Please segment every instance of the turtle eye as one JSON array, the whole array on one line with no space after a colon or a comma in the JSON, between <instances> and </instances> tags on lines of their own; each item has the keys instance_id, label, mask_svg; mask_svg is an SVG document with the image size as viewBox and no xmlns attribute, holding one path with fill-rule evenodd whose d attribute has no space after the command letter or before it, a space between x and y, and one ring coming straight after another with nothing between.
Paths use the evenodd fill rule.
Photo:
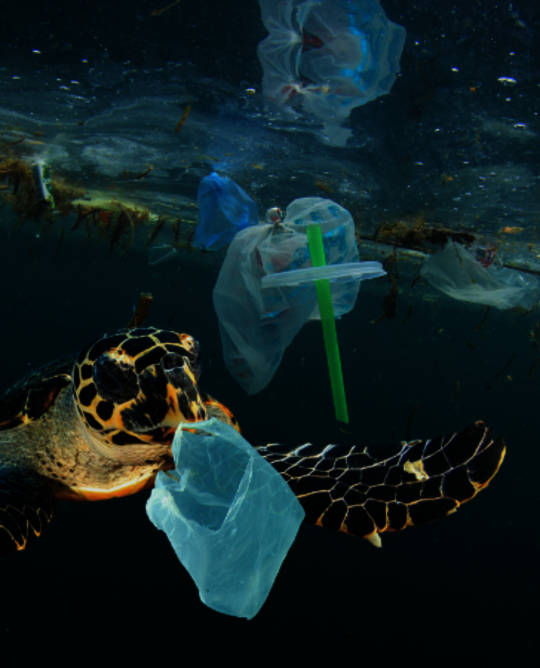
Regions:
<instances>
[{"instance_id":1,"label":"turtle eye","mask_svg":"<svg viewBox=\"0 0 540 668\"><path fill-rule=\"evenodd\" d=\"M107 352L99 357L94 366L93 379L99 395L107 401L111 401L117 404L124 403L133 399L139 394L139 388L138 379L134 367L124 361L120 361L110 357Z\"/></svg>"},{"instance_id":2,"label":"turtle eye","mask_svg":"<svg viewBox=\"0 0 540 668\"><path fill-rule=\"evenodd\" d=\"M187 390L195 385L193 379L186 369L187 358L177 353L169 353L164 356L161 362L161 366L165 373L169 382L177 389Z\"/></svg>"}]
</instances>

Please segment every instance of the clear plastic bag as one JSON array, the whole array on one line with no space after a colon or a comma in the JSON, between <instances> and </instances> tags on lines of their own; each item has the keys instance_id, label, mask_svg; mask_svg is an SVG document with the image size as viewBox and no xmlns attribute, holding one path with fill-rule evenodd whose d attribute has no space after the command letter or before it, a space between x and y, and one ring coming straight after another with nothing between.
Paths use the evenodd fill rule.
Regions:
<instances>
[{"instance_id":1,"label":"clear plastic bag","mask_svg":"<svg viewBox=\"0 0 540 668\"><path fill-rule=\"evenodd\" d=\"M259 44L258 55L264 70L263 91L290 119L302 115L324 124L323 138L333 145L344 146L351 132L339 126L349 115L351 110L389 92L396 78L405 38L405 29L389 21L378 0L259 0L264 24L270 34Z\"/></svg>"},{"instance_id":2,"label":"clear plastic bag","mask_svg":"<svg viewBox=\"0 0 540 668\"><path fill-rule=\"evenodd\" d=\"M202 179L199 185L198 194L198 203L200 215L200 224L196 227L192 246L206 250L216 251L230 244L236 234L247 227L258 223L258 213L256 203L233 181L227 177L221 177L215 172Z\"/></svg>"},{"instance_id":3,"label":"clear plastic bag","mask_svg":"<svg viewBox=\"0 0 540 668\"><path fill-rule=\"evenodd\" d=\"M281 361L284 351L307 320L320 318L316 289L314 283L263 289L262 280L264 276L312 266L305 228L309 222L318 222L321 227L327 265L336 265L359 261L352 217L346 210L330 200L319 198L301 198L291 203L282 225L262 224L239 233L230 246L213 293L215 309L219 320L225 363L231 374L249 394L255 394L268 385ZM331 287L335 316L339 317L354 308L360 284L358 280L341 280L331 283Z\"/></svg>"},{"instance_id":4,"label":"clear plastic bag","mask_svg":"<svg viewBox=\"0 0 540 668\"><path fill-rule=\"evenodd\" d=\"M492 306L501 310L510 309L518 306L524 309L530 309L540 299L540 281L536 278L508 268L485 267L481 260L478 260L461 245L449 240L444 249L430 256L425 261L420 274L433 286L454 299Z\"/></svg>"},{"instance_id":5,"label":"clear plastic bag","mask_svg":"<svg viewBox=\"0 0 540 668\"><path fill-rule=\"evenodd\" d=\"M280 568L305 516L304 510L282 476L232 427L214 419L192 425L202 432L194 434L178 428L172 447L176 468L170 475L160 472L147 505L147 513L153 524L166 533L179 559L196 583L202 602L219 612L240 617L253 618L264 604Z\"/></svg>"}]
</instances>

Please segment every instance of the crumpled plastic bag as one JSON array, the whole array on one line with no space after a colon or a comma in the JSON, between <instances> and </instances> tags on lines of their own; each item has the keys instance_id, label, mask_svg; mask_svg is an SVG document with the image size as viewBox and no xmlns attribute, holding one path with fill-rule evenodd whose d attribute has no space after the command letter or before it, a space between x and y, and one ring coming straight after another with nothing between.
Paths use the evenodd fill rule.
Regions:
<instances>
[{"instance_id":1,"label":"crumpled plastic bag","mask_svg":"<svg viewBox=\"0 0 540 668\"><path fill-rule=\"evenodd\" d=\"M199 185L197 197L200 215L200 222L194 231L193 246L206 250L216 251L230 244L236 234L247 227L258 223L258 213L256 203L233 181L227 177L221 177L215 172L202 179Z\"/></svg>"},{"instance_id":2,"label":"crumpled plastic bag","mask_svg":"<svg viewBox=\"0 0 540 668\"><path fill-rule=\"evenodd\" d=\"M249 394L255 394L268 385L281 361L284 351L307 320L320 318L315 284L263 289L260 281L266 275L312 266L306 230L308 222L317 222L321 226L327 266L358 261L358 252L354 231L354 223L348 211L332 201L321 198L302 198L293 201L287 209L286 216L281 225L262 224L239 232L230 246L213 293L214 305L219 321L225 364L232 375ZM352 280L330 282L335 315L339 317L353 309L361 282Z\"/></svg>"},{"instance_id":3,"label":"crumpled plastic bag","mask_svg":"<svg viewBox=\"0 0 540 668\"><path fill-rule=\"evenodd\" d=\"M340 126L353 109L389 92L399 72L399 63L405 40L405 29L389 20L378 0L349 0L345 2L334 0L259 0L263 23L270 34L258 45L258 55L264 71L263 84L264 95L273 102L287 119L302 118L304 122L300 126L324 124L324 131L316 134L331 145L344 146L353 132Z\"/></svg>"},{"instance_id":4,"label":"crumpled plastic bag","mask_svg":"<svg viewBox=\"0 0 540 668\"><path fill-rule=\"evenodd\" d=\"M461 245L449 240L444 249L428 257L421 268L421 274L433 286L454 299L492 306L501 310L510 309L518 306L528 311L540 298L540 281L536 278L508 268L485 268Z\"/></svg>"},{"instance_id":5,"label":"crumpled plastic bag","mask_svg":"<svg viewBox=\"0 0 540 668\"><path fill-rule=\"evenodd\" d=\"M147 504L147 513L153 524L166 533L178 557L197 585L202 602L214 610L239 617L253 618L264 604L283 561L294 540L305 515L303 508L281 475L232 427L214 419L181 427L177 431L171 448L177 469L169 473L159 472L155 487ZM186 431L186 427L198 429L198 434Z\"/></svg>"}]
</instances>

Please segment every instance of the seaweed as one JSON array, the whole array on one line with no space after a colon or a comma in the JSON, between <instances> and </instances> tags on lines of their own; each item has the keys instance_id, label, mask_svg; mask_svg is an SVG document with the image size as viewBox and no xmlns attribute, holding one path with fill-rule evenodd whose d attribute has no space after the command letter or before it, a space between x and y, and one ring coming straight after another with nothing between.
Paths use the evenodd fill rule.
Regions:
<instances>
[{"instance_id":1,"label":"seaweed","mask_svg":"<svg viewBox=\"0 0 540 668\"><path fill-rule=\"evenodd\" d=\"M147 223L149 219L149 213L125 205L119 202L111 202L121 210L116 212L100 208L91 208L86 210L80 211L79 215L90 221L90 213L91 215L91 223L97 230L99 235L109 242L111 253L117 246L121 257L125 254L133 243L135 231L138 227ZM87 224L87 228L91 234L91 226Z\"/></svg>"},{"instance_id":2,"label":"seaweed","mask_svg":"<svg viewBox=\"0 0 540 668\"><path fill-rule=\"evenodd\" d=\"M316 179L315 181L315 185L320 191L325 193L330 194L334 192L334 190L331 186L326 180L320 179Z\"/></svg>"},{"instance_id":3,"label":"seaweed","mask_svg":"<svg viewBox=\"0 0 540 668\"><path fill-rule=\"evenodd\" d=\"M506 370L513 362L517 355L517 353L514 353L508 362L495 374L495 378L497 378L503 374Z\"/></svg>"},{"instance_id":4,"label":"seaweed","mask_svg":"<svg viewBox=\"0 0 540 668\"><path fill-rule=\"evenodd\" d=\"M86 193L85 189L80 187L70 185L57 179L53 179L52 182L51 187L56 209L64 216L68 215L76 209L73 201L84 197Z\"/></svg>"},{"instance_id":5,"label":"seaweed","mask_svg":"<svg viewBox=\"0 0 540 668\"><path fill-rule=\"evenodd\" d=\"M411 222L400 221L394 222L388 222L381 225L377 229L374 235L373 241L380 237L382 241L387 242L392 241L401 245L409 247L421 247L426 243L444 246L449 239L461 244L472 244L475 240L475 235L466 231L459 231L448 228L441 225L430 225L426 223L422 214Z\"/></svg>"},{"instance_id":6,"label":"seaweed","mask_svg":"<svg viewBox=\"0 0 540 668\"><path fill-rule=\"evenodd\" d=\"M175 129L176 132L179 132L186 121L191 109L191 105L188 105L185 110L180 120L176 126Z\"/></svg>"},{"instance_id":7,"label":"seaweed","mask_svg":"<svg viewBox=\"0 0 540 668\"><path fill-rule=\"evenodd\" d=\"M390 276L394 275L397 280L400 276L399 271L397 253L397 249L395 246L392 252L389 256L385 259L382 264L384 269L387 273Z\"/></svg>"},{"instance_id":8,"label":"seaweed","mask_svg":"<svg viewBox=\"0 0 540 668\"><path fill-rule=\"evenodd\" d=\"M396 279L392 276L390 276L390 280L392 281L392 285L388 293L383 300L383 308L385 312L385 316L389 319L394 319L396 314L397 299L398 291L398 287Z\"/></svg>"},{"instance_id":9,"label":"seaweed","mask_svg":"<svg viewBox=\"0 0 540 668\"><path fill-rule=\"evenodd\" d=\"M75 224L72 226L70 231L74 231L77 230L80 224L86 216L92 214L92 209L83 209L79 203L77 206L77 218Z\"/></svg>"},{"instance_id":10,"label":"seaweed","mask_svg":"<svg viewBox=\"0 0 540 668\"><path fill-rule=\"evenodd\" d=\"M395 246L393 250L383 262L383 267L387 274L387 278L392 282L390 288L383 300L383 305L384 314L372 322L372 324L377 324L386 318L391 319L395 319L397 305L398 287L397 281L400 277L397 259L397 249ZM412 305L406 317L401 324L404 324L408 319L412 311Z\"/></svg>"},{"instance_id":11,"label":"seaweed","mask_svg":"<svg viewBox=\"0 0 540 668\"><path fill-rule=\"evenodd\" d=\"M0 161L0 181L7 184L1 188L7 191L1 195L4 201L9 204L18 218L17 225L21 226L29 219L39 222L44 220L49 224L53 224L55 220L51 203L40 197L35 185L31 167L28 163L18 158L8 157ZM56 209L64 217L76 209L72 201L85 195L85 189L69 185L55 178L51 184L52 193Z\"/></svg>"},{"instance_id":12,"label":"seaweed","mask_svg":"<svg viewBox=\"0 0 540 668\"><path fill-rule=\"evenodd\" d=\"M6 192L0 195L4 201L8 203L18 218L17 225L22 226L29 218L37 221L46 218L52 223L52 215L50 203L39 198L35 187L31 169L27 163L17 158L8 158L0 161L0 182L7 182L8 189L12 192Z\"/></svg>"},{"instance_id":13,"label":"seaweed","mask_svg":"<svg viewBox=\"0 0 540 668\"><path fill-rule=\"evenodd\" d=\"M486 321L490 311L490 306L487 306L486 310L483 317L481 321L478 325L474 330L474 332L478 332L484 325Z\"/></svg>"},{"instance_id":14,"label":"seaweed","mask_svg":"<svg viewBox=\"0 0 540 668\"><path fill-rule=\"evenodd\" d=\"M160 216L154 227L151 232L149 237L145 245L147 246L154 241L160 232L164 227L168 219L164 216Z\"/></svg>"},{"instance_id":15,"label":"seaweed","mask_svg":"<svg viewBox=\"0 0 540 668\"><path fill-rule=\"evenodd\" d=\"M28 219L50 227L62 218L73 214L76 218L66 230L62 227L55 255L58 258L65 231L74 232L84 227L87 242L95 232L99 237L107 241L111 252L117 249L121 258L125 255L134 242L136 230L142 225L149 225L151 215L149 211L114 200L106 201L101 197L97 200L85 199L87 191L83 188L72 185L57 178L52 178L50 186L51 200L44 200L35 184L30 162L8 155L0 154L0 200L9 205L17 217L16 226L21 227ZM191 250L191 240L196 224L192 221L188 221L188 226L182 234L182 219L178 217L170 223L173 240L172 247ZM164 229L169 219L165 216L160 216L152 226L146 245L150 245ZM145 177L151 168L145 172L131 177L136 179Z\"/></svg>"},{"instance_id":16,"label":"seaweed","mask_svg":"<svg viewBox=\"0 0 540 668\"><path fill-rule=\"evenodd\" d=\"M139 180L147 176L151 172L152 172L154 167L150 166L144 171L139 173L135 173L125 170L122 172L121 177L126 180Z\"/></svg>"},{"instance_id":17,"label":"seaweed","mask_svg":"<svg viewBox=\"0 0 540 668\"><path fill-rule=\"evenodd\" d=\"M400 322L400 325L402 325L406 323L409 319L412 313L413 308L413 304L409 304L408 310L406 315L404 319Z\"/></svg>"},{"instance_id":18,"label":"seaweed","mask_svg":"<svg viewBox=\"0 0 540 668\"><path fill-rule=\"evenodd\" d=\"M190 253L192 250L192 240L195 233L196 227L195 225L188 236L187 242L187 246L188 250Z\"/></svg>"},{"instance_id":19,"label":"seaweed","mask_svg":"<svg viewBox=\"0 0 540 668\"><path fill-rule=\"evenodd\" d=\"M388 292L384 298L382 304L384 312L382 316L371 322L373 324L377 324L386 318L390 319L394 319L396 314L398 287L396 279L391 275L388 276L392 284Z\"/></svg>"},{"instance_id":20,"label":"seaweed","mask_svg":"<svg viewBox=\"0 0 540 668\"><path fill-rule=\"evenodd\" d=\"M172 230L174 240L173 243L175 246L179 244L179 236L181 224L182 222L180 218L175 219L177 220L171 222L171 232Z\"/></svg>"},{"instance_id":21,"label":"seaweed","mask_svg":"<svg viewBox=\"0 0 540 668\"><path fill-rule=\"evenodd\" d=\"M104 233L110 244L110 250L113 251L115 245L121 245L124 239L127 238L123 245L124 246L120 253L120 257L124 255L132 244L134 235L134 224L129 210L123 205L119 203L117 205L120 209L120 213L116 215L104 229Z\"/></svg>"}]
</instances>

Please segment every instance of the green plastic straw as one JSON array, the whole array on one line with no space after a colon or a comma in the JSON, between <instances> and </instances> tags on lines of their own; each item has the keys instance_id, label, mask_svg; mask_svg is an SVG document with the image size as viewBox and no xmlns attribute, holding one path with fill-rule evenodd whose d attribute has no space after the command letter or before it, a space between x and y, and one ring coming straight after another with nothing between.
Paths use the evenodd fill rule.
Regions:
<instances>
[{"instance_id":1,"label":"green plastic straw","mask_svg":"<svg viewBox=\"0 0 540 668\"><path fill-rule=\"evenodd\" d=\"M316 288L327 356L332 391L335 409L336 419L345 423L349 422L340 358L330 284L328 279L315 280ZM313 268L326 265L321 228L318 224L308 225L306 229Z\"/></svg>"}]
</instances>

